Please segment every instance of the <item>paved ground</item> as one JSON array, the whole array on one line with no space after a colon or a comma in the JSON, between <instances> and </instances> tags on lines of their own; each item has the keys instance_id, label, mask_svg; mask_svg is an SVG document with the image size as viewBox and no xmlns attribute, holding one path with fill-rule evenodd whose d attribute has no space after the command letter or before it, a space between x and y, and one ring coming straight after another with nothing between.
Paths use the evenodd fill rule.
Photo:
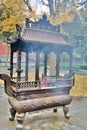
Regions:
<instances>
[{"instance_id":1,"label":"paved ground","mask_svg":"<svg viewBox=\"0 0 87 130\"><path fill-rule=\"evenodd\" d=\"M87 97L82 97L78 98L73 98L73 100L71 104L70 109L71 118L68 120L64 118L63 113L61 108L58 109L58 113L54 114L52 110L45 111L33 113L27 113L26 116L24 124L24 130L87 130ZM0 85L0 130L15 130L16 122L16 120L12 122L8 120L9 114L9 109L10 107L8 103L8 98L4 92L3 85Z\"/></svg>"}]
</instances>

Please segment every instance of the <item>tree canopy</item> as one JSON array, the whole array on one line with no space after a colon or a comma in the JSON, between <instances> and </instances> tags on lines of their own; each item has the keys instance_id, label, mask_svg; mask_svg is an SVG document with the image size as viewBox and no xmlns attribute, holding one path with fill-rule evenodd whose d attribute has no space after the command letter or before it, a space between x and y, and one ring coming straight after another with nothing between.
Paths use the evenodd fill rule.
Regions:
<instances>
[{"instance_id":1,"label":"tree canopy","mask_svg":"<svg viewBox=\"0 0 87 130\"><path fill-rule=\"evenodd\" d=\"M33 0L35 1L29 0L0 0L0 32L15 32L16 30L16 24L21 25L19 26L24 26L25 20L25 18L31 18L35 21L36 19L40 17L45 13L47 14L48 18L53 25L59 25L57 24L64 25L64 23L70 23L70 26L76 21L75 18L76 17L78 16L80 21L78 22L82 22L87 23L85 22L84 22L87 18L86 16L87 12L87 0L68 0L70 1L64 0ZM40 13L37 13L37 9L38 11ZM79 31L80 31L78 27L77 29ZM43 11L42 9L43 7ZM74 29L76 29L75 27ZM66 30L68 30L67 28ZM72 34L71 32L70 34Z\"/></svg>"},{"instance_id":2,"label":"tree canopy","mask_svg":"<svg viewBox=\"0 0 87 130\"><path fill-rule=\"evenodd\" d=\"M24 25L25 18L37 18L43 14L45 12L48 14L49 18L53 24L57 25L58 24L62 24L64 22L70 22L74 19L75 15L76 8L77 8L74 2L70 0L71 1L63 0L38 0L38 1L36 0L36 2L32 7L32 1L30 0L0 0L0 31L5 32L3 31L7 31L14 32L15 30L15 26L16 24L23 25ZM45 10L45 6L46 7L48 8L48 12L44 10L44 11L38 10L41 12L38 14L36 13L38 8L42 8L43 5Z\"/></svg>"},{"instance_id":3,"label":"tree canopy","mask_svg":"<svg viewBox=\"0 0 87 130\"><path fill-rule=\"evenodd\" d=\"M4 32L5 31L14 32L15 30L15 26L16 24L23 25L24 25L25 18L31 17L35 17L35 13L32 9L32 12L29 7L23 0L9 0L11 1L7 0L0 0L0 31Z\"/></svg>"}]
</instances>

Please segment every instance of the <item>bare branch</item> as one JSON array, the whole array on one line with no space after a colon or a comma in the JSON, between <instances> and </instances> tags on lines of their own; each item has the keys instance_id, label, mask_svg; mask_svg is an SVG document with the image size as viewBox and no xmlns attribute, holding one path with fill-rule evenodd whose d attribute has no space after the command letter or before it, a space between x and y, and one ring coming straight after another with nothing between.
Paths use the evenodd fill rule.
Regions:
<instances>
[{"instance_id":1,"label":"bare branch","mask_svg":"<svg viewBox=\"0 0 87 130\"><path fill-rule=\"evenodd\" d=\"M33 11L29 0L24 0L24 2L27 6L30 12L32 12Z\"/></svg>"},{"instance_id":2,"label":"bare branch","mask_svg":"<svg viewBox=\"0 0 87 130\"><path fill-rule=\"evenodd\" d=\"M43 0L41 0L42 4L46 6L49 6L49 4L48 4Z\"/></svg>"},{"instance_id":3,"label":"bare branch","mask_svg":"<svg viewBox=\"0 0 87 130\"><path fill-rule=\"evenodd\" d=\"M87 0L83 1L78 4L81 5L81 6L86 4L87 2Z\"/></svg>"}]
</instances>

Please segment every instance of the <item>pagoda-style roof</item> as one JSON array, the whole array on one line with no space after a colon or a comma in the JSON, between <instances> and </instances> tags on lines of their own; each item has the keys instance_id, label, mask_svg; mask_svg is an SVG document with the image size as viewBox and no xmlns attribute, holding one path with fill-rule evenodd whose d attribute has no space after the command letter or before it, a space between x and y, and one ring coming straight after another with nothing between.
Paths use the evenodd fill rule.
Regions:
<instances>
[{"instance_id":1,"label":"pagoda-style roof","mask_svg":"<svg viewBox=\"0 0 87 130\"><path fill-rule=\"evenodd\" d=\"M31 43L36 43L53 44L58 45L56 44L61 45L69 45L64 39L64 38L60 33L60 25L54 26L51 24L49 20L47 20L47 16L45 15L43 15L42 19L37 20L39 21L33 22L29 19L26 19L26 30L25 28L22 34L21 39L21 40L25 42L26 44L26 42Z\"/></svg>"},{"instance_id":2,"label":"pagoda-style roof","mask_svg":"<svg viewBox=\"0 0 87 130\"><path fill-rule=\"evenodd\" d=\"M27 51L31 52L32 51L36 52L38 50L44 52L48 52L50 53L52 51L61 52L66 51L70 53L72 52L71 50L73 49L72 45L66 42L63 35L60 34L60 25L54 26L48 21L46 16L44 14L43 18L35 22L33 22L29 19L26 19L26 28L23 30L20 29L20 26L16 26L16 28L19 34L20 34L18 39L14 42L9 42L12 43L12 50L13 52L17 51L19 46L20 46L21 50L22 51L26 52Z\"/></svg>"},{"instance_id":3,"label":"pagoda-style roof","mask_svg":"<svg viewBox=\"0 0 87 130\"><path fill-rule=\"evenodd\" d=\"M18 34L20 34L19 38L16 41L12 42L8 42L11 43L16 43L16 45L19 44L19 39L21 43L22 41L22 45L23 44L29 43L29 45L32 43L37 44L41 44L42 46L42 44L46 45L47 44L52 45L52 44L56 46L71 46L71 44L67 43L64 38L64 36L60 34L60 25L54 26L51 24L49 20L48 20L46 15L43 15L42 19L37 20L39 21L33 22L32 20L28 19L26 19L26 25L25 23L26 28L23 30L21 30L19 25L16 26L16 28L18 32Z\"/></svg>"},{"instance_id":4,"label":"pagoda-style roof","mask_svg":"<svg viewBox=\"0 0 87 130\"><path fill-rule=\"evenodd\" d=\"M37 30L28 28L29 29L25 29L22 36L21 35L21 40L25 41L23 42L36 43L42 43L46 44L44 43L52 44L67 45L69 45L64 39L62 35L58 33L54 32L47 31L43 30L45 31L41 30Z\"/></svg>"}]
</instances>

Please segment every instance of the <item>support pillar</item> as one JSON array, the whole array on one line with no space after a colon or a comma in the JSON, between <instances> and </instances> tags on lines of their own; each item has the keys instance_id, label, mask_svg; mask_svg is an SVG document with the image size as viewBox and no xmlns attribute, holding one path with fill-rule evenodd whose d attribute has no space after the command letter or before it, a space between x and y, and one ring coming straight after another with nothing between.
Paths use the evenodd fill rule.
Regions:
<instances>
[{"instance_id":1,"label":"support pillar","mask_svg":"<svg viewBox=\"0 0 87 130\"><path fill-rule=\"evenodd\" d=\"M28 68L29 60L28 56L29 58L28 54L29 55L27 51L26 56L26 63L25 68L26 66L25 71L25 80L28 81Z\"/></svg>"},{"instance_id":2,"label":"support pillar","mask_svg":"<svg viewBox=\"0 0 87 130\"><path fill-rule=\"evenodd\" d=\"M17 81L20 81L21 79L21 71L22 73L21 66L21 49L19 47L17 54Z\"/></svg>"},{"instance_id":3,"label":"support pillar","mask_svg":"<svg viewBox=\"0 0 87 130\"><path fill-rule=\"evenodd\" d=\"M69 62L70 60L69 65L69 73L71 68L72 68L72 52L70 55L70 59Z\"/></svg>"},{"instance_id":4,"label":"support pillar","mask_svg":"<svg viewBox=\"0 0 87 130\"><path fill-rule=\"evenodd\" d=\"M10 57L10 76L12 79L13 75L13 53L11 48Z\"/></svg>"},{"instance_id":5,"label":"support pillar","mask_svg":"<svg viewBox=\"0 0 87 130\"><path fill-rule=\"evenodd\" d=\"M45 54L44 57L44 76L47 76L47 54Z\"/></svg>"},{"instance_id":6,"label":"support pillar","mask_svg":"<svg viewBox=\"0 0 87 130\"><path fill-rule=\"evenodd\" d=\"M39 80L39 62L40 58L39 51L37 51L36 54L36 66L35 77L35 81Z\"/></svg>"},{"instance_id":7,"label":"support pillar","mask_svg":"<svg viewBox=\"0 0 87 130\"><path fill-rule=\"evenodd\" d=\"M60 54L56 53L56 76L59 76L60 64Z\"/></svg>"}]
</instances>

